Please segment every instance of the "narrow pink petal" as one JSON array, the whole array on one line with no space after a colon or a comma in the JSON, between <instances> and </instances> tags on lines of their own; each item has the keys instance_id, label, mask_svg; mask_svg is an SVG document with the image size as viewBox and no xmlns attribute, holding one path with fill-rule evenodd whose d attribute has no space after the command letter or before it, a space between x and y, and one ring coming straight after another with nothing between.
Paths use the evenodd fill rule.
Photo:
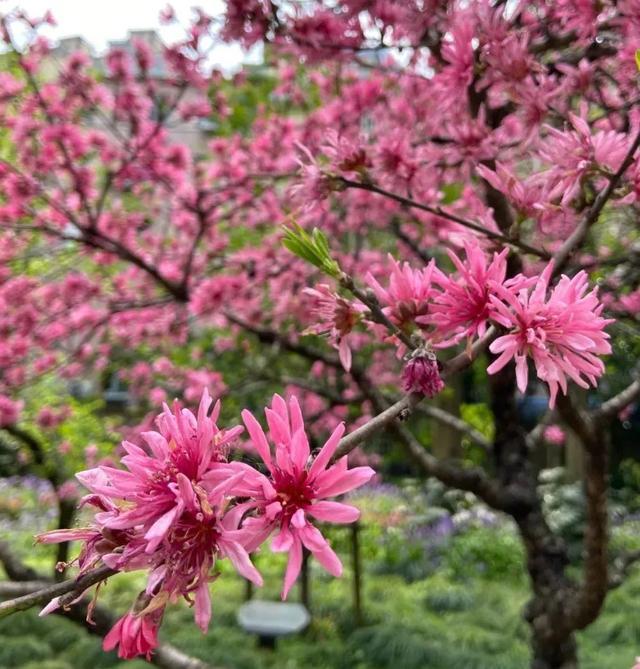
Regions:
<instances>
[{"instance_id":1,"label":"narrow pink petal","mask_svg":"<svg viewBox=\"0 0 640 669\"><path fill-rule=\"evenodd\" d=\"M293 535L287 527L282 527L280 531L273 539L271 543L271 550L274 552L286 552L290 550L294 541Z\"/></svg>"},{"instance_id":2,"label":"narrow pink petal","mask_svg":"<svg viewBox=\"0 0 640 669\"><path fill-rule=\"evenodd\" d=\"M76 528L74 529L70 529L54 530L36 535L36 541L40 543L57 543L71 541L89 540L95 538L99 533L97 530L89 528Z\"/></svg>"},{"instance_id":3,"label":"narrow pink petal","mask_svg":"<svg viewBox=\"0 0 640 669\"><path fill-rule=\"evenodd\" d=\"M516 348L516 339L514 335L505 335L498 338L490 344L489 348L492 353L500 353L506 350Z\"/></svg>"},{"instance_id":4,"label":"narrow pink petal","mask_svg":"<svg viewBox=\"0 0 640 669\"><path fill-rule=\"evenodd\" d=\"M210 418L211 422L215 425L219 417L221 409L221 403L219 399L215 402L215 404L211 413Z\"/></svg>"},{"instance_id":5,"label":"narrow pink petal","mask_svg":"<svg viewBox=\"0 0 640 669\"><path fill-rule=\"evenodd\" d=\"M309 470L309 479L312 479L319 475L324 470L331 459L332 458L345 431L345 427L344 423L340 423L335 429L314 460Z\"/></svg>"},{"instance_id":6,"label":"narrow pink petal","mask_svg":"<svg viewBox=\"0 0 640 669\"><path fill-rule=\"evenodd\" d=\"M297 531L297 533L305 547L311 551L320 551L325 549L329 545L327 541L320 531L311 524L307 524L305 527Z\"/></svg>"},{"instance_id":7,"label":"narrow pink petal","mask_svg":"<svg viewBox=\"0 0 640 669\"><path fill-rule=\"evenodd\" d=\"M180 497L185 507L190 510L193 510L197 508L197 502L195 493L191 482L182 472L178 472L176 477L177 481L179 497Z\"/></svg>"},{"instance_id":8,"label":"narrow pink petal","mask_svg":"<svg viewBox=\"0 0 640 669\"><path fill-rule=\"evenodd\" d=\"M289 437L290 435L290 431L289 414L286 402L280 395L276 393L272 398L271 409L274 413L278 415L282 422L286 427L286 432Z\"/></svg>"},{"instance_id":9,"label":"narrow pink petal","mask_svg":"<svg viewBox=\"0 0 640 669\"><path fill-rule=\"evenodd\" d=\"M290 428L287 421L281 417L278 413L269 408L265 408L265 414L269 428L271 438L273 443L277 444L288 444L291 437L290 432Z\"/></svg>"},{"instance_id":10,"label":"narrow pink petal","mask_svg":"<svg viewBox=\"0 0 640 669\"><path fill-rule=\"evenodd\" d=\"M203 633L207 632L212 613L211 604L211 599L208 584L206 580L203 580L196 589L195 598L195 613L194 617L197 625Z\"/></svg>"},{"instance_id":11,"label":"narrow pink petal","mask_svg":"<svg viewBox=\"0 0 640 669\"><path fill-rule=\"evenodd\" d=\"M516 365L516 374L517 386L521 393L525 393L527 386L528 376L527 359L525 355L515 355Z\"/></svg>"},{"instance_id":12,"label":"narrow pink petal","mask_svg":"<svg viewBox=\"0 0 640 669\"><path fill-rule=\"evenodd\" d=\"M272 521L281 513L283 508L281 503L279 501L275 501L268 504L265 508L265 517Z\"/></svg>"},{"instance_id":13,"label":"narrow pink petal","mask_svg":"<svg viewBox=\"0 0 640 669\"><path fill-rule=\"evenodd\" d=\"M237 541L221 539L219 542L220 547L224 552L225 556L231 561L237 571L243 576L258 586L263 586L263 581L262 577L251 561L248 553Z\"/></svg>"},{"instance_id":14,"label":"narrow pink petal","mask_svg":"<svg viewBox=\"0 0 640 669\"><path fill-rule=\"evenodd\" d=\"M258 453L269 470L272 471L272 463L270 451L266 436L262 428L256 419L247 409L242 411L242 418L249 434L252 442Z\"/></svg>"},{"instance_id":15,"label":"narrow pink petal","mask_svg":"<svg viewBox=\"0 0 640 669\"><path fill-rule=\"evenodd\" d=\"M54 598L38 613L39 617L43 617L56 610L60 607L59 599L60 601L60 596Z\"/></svg>"},{"instance_id":16,"label":"narrow pink petal","mask_svg":"<svg viewBox=\"0 0 640 669\"><path fill-rule=\"evenodd\" d=\"M339 357L341 363L345 371L348 372L350 371L352 363L352 355L351 350L348 343L347 337L343 336L340 341L338 349Z\"/></svg>"},{"instance_id":17,"label":"narrow pink petal","mask_svg":"<svg viewBox=\"0 0 640 669\"><path fill-rule=\"evenodd\" d=\"M487 374L494 374L498 372L505 367L514 355L514 351L510 349L503 352L487 369Z\"/></svg>"},{"instance_id":18,"label":"narrow pink petal","mask_svg":"<svg viewBox=\"0 0 640 669\"><path fill-rule=\"evenodd\" d=\"M356 521L360 516L360 510L353 506L337 502L327 501L320 501L305 509L308 513L323 522L346 523L351 523Z\"/></svg>"},{"instance_id":19,"label":"narrow pink petal","mask_svg":"<svg viewBox=\"0 0 640 669\"><path fill-rule=\"evenodd\" d=\"M144 538L149 542L145 550L146 553L152 553L162 541L167 533L172 524L178 515L182 511L180 503L178 504L164 514L157 520L153 524L146 533Z\"/></svg>"},{"instance_id":20,"label":"narrow pink petal","mask_svg":"<svg viewBox=\"0 0 640 669\"><path fill-rule=\"evenodd\" d=\"M168 445L166 440L160 433L153 431L142 432L141 435L149 447L156 458L163 461L168 455Z\"/></svg>"},{"instance_id":21,"label":"narrow pink petal","mask_svg":"<svg viewBox=\"0 0 640 669\"><path fill-rule=\"evenodd\" d=\"M324 550L315 552L313 554L320 564L332 575L336 577L340 577L343 571L343 567L341 561L331 547L327 546Z\"/></svg>"},{"instance_id":22,"label":"narrow pink petal","mask_svg":"<svg viewBox=\"0 0 640 669\"><path fill-rule=\"evenodd\" d=\"M243 517L247 512L256 507L257 502L253 501L248 501L243 503L237 504L230 510L226 513L221 521L221 525L227 530L236 530L240 525Z\"/></svg>"},{"instance_id":23,"label":"narrow pink petal","mask_svg":"<svg viewBox=\"0 0 640 669\"><path fill-rule=\"evenodd\" d=\"M299 471L301 471L305 468L310 455L310 451L308 439L303 427L302 429L298 429L294 434L291 441L290 455L292 461Z\"/></svg>"},{"instance_id":24,"label":"narrow pink petal","mask_svg":"<svg viewBox=\"0 0 640 669\"><path fill-rule=\"evenodd\" d=\"M293 434L299 431L304 431L304 422L300 406L297 397L292 396L289 401L289 407L291 419L291 433Z\"/></svg>"},{"instance_id":25,"label":"narrow pink petal","mask_svg":"<svg viewBox=\"0 0 640 669\"><path fill-rule=\"evenodd\" d=\"M158 586L162 581L166 575L168 567L165 565L161 565L150 572L147 580L147 584L145 590L147 594L152 595Z\"/></svg>"},{"instance_id":26,"label":"narrow pink petal","mask_svg":"<svg viewBox=\"0 0 640 669\"><path fill-rule=\"evenodd\" d=\"M144 450L135 444L126 440L121 442L122 448L129 454L135 457L140 458L145 458L146 460L147 455Z\"/></svg>"},{"instance_id":27,"label":"narrow pink petal","mask_svg":"<svg viewBox=\"0 0 640 669\"><path fill-rule=\"evenodd\" d=\"M333 497L350 491L362 486L366 483L375 475L375 471L369 467L357 467L338 474L336 478L326 475L332 473L332 468L326 472L323 477L323 481L318 481L317 497Z\"/></svg>"},{"instance_id":28,"label":"narrow pink petal","mask_svg":"<svg viewBox=\"0 0 640 669\"><path fill-rule=\"evenodd\" d=\"M95 517L96 522L105 524L111 529L128 529L137 525L145 523L151 520L157 514L157 509L152 505L148 505L143 507L134 508L130 511L124 512L114 518L112 512L104 513L97 513Z\"/></svg>"},{"instance_id":29,"label":"narrow pink petal","mask_svg":"<svg viewBox=\"0 0 640 669\"><path fill-rule=\"evenodd\" d=\"M197 418L198 424L202 424L207 418L208 410L211 405L212 401L207 388L205 387L203 391L198 410Z\"/></svg>"},{"instance_id":30,"label":"narrow pink petal","mask_svg":"<svg viewBox=\"0 0 640 669\"><path fill-rule=\"evenodd\" d=\"M277 467L282 471L294 474L294 470L297 469L292 462L290 449L291 445L290 443L281 443L276 443L275 458Z\"/></svg>"},{"instance_id":31,"label":"narrow pink petal","mask_svg":"<svg viewBox=\"0 0 640 669\"><path fill-rule=\"evenodd\" d=\"M298 577L302 564L302 545L299 539L295 538L293 543L289 552L289 557L285 574L283 590L281 596L283 600L286 600L290 590Z\"/></svg>"},{"instance_id":32,"label":"narrow pink petal","mask_svg":"<svg viewBox=\"0 0 640 669\"><path fill-rule=\"evenodd\" d=\"M245 476L245 471L239 471L225 480L222 481L208 492L208 498L211 503L215 505L219 503L221 497L232 494L234 486L241 484Z\"/></svg>"},{"instance_id":33,"label":"narrow pink petal","mask_svg":"<svg viewBox=\"0 0 640 669\"><path fill-rule=\"evenodd\" d=\"M126 616L124 616L119 619L103 639L102 647L104 651L110 651L114 649L120 642L122 629Z\"/></svg>"},{"instance_id":34,"label":"narrow pink petal","mask_svg":"<svg viewBox=\"0 0 640 669\"><path fill-rule=\"evenodd\" d=\"M294 527L298 529L302 529L306 524L306 520L304 512L302 509L298 509L293 515L291 519L291 523Z\"/></svg>"}]
</instances>

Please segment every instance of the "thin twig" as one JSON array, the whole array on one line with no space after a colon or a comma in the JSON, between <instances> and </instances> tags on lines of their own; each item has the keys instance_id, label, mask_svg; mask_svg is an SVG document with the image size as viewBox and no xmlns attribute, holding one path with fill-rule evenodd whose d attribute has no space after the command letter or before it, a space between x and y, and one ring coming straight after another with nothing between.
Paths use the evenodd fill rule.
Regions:
<instances>
[{"instance_id":1,"label":"thin twig","mask_svg":"<svg viewBox=\"0 0 640 669\"><path fill-rule=\"evenodd\" d=\"M623 409L640 397L640 379L636 379L622 391L602 404L593 414L595 420L605 421L611 419Z\"/></svg>"},{"instance_id":2,"label":"thin twig","mask_svg":"<svg viewBox=\"0 0 640 669\"><path fill-rule=\"evenodd\" d=\"M505 245L515 247L525 252L547 260L551 257L546 251L535 248L525 243L489 229L477 222L461 217L446 210L439 206L432 206L421 203L404 196L388 191L374 184L354 181L343 177L337 177L337 182L345 187L364 190L381 195L407 207L414 208L440 217L458 224Z\"/></svg>"}]
</instances>

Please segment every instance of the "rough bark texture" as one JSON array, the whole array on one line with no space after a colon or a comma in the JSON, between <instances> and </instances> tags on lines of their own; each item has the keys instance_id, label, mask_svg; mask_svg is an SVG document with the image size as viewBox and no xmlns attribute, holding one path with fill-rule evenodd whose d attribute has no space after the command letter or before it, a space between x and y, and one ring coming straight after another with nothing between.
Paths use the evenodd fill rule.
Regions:
<instances>
[{"instance_id":1,"label":"rough bark texture","mask_svg":"<svg viewBox=\"0 0 640 669\"><path fill-rule=\"evenodd\" d=\"M564 624L566 604L575 588L566 575L568 560L567 551L563 541L554 535L544 518L540 499L537 492L537 477L530 456L525 433L519 422L515 397L515 368L508 366L490 379L491 402L496 428L494 447L494 462L497 476L505 489L516 493L517 505L509 510L517 525L526 551L528 573L531 581L532 597L526 606L525 618L531 627L531 638L533 654L531 669L574 669L577 665L576 642L572 631Z\"/></svg>"}]
</instances>

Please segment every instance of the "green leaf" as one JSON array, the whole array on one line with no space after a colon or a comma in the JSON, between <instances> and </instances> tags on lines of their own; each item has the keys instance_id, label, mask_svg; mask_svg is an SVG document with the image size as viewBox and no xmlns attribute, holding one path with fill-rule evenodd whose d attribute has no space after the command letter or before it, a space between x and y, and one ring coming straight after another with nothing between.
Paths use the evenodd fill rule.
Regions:
<instances>
[{"instance_id":1,"label":"green leaf","mask_svg":"<svg viewBox=\"0 0 640 669\"><path fill-rule=\"evenodd\" d=\"M640 49L637 49L635 53L635 61L638 71L640 71Z\"/></svg>"},{"instance_id":2,"label":"green leaf","mask_svg":"<svg viewBox=\"0 0 640 669\"><path fill-rule=\"evenodd\" d=\"M328 275L337 278L340 273L340 268L338 264L331 256L329 243L327 238L321 230L314 228L311 235L295 222L289 227L284 227L284 233L283 245L295 255L310 263Z\"/></svg>"}]
</instances>

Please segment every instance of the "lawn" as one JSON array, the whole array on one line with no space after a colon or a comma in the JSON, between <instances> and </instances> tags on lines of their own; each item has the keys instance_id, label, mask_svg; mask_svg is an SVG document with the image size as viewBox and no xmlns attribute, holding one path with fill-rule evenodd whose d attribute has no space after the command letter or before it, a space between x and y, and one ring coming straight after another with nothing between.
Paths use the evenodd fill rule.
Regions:
<instances>
[{"instance_id":1,"label":"lawn","mask_svg":"<svg viewBox=\"0 0 640 669\"><path fill-rule=\"evenodd\" d=\"M170 608L162 629L162 638L215 666L239 669L522 669L528 663L527 628L520 615L527 596L526 579L520 567L520 558L512 531L504 527L476 527L452 538L437 560L432 557L417 570L420 558L407 543L408 563L388 541L395 528L365 527L362 534L365 559L364 594L364 625L355 626L351 596L352 581L344 537L334 537L345 559L345 576L337 581L328 577L314 564L311 573L312 624L304 634L280 641L275 651L259 647L255 638L244 633L236 623L236 611L245 598L245 583L225 568L212 587L214 598L214 619L208 635L202 635L192 622L192 613L185 605ZM131 669L147 666L143 661L119 662L114 653L102 653L99 641L71 622L52 616L40 619L33 610L0 621L0 668L5 669L108 669L127 666ZM640 607L640 574L611 594L600 620L580 636L582 669L628 669L640 647L640 623L634 614ZM134 592L144 584L139 575L127 574L112 580L101 594L101 601L119 612L127 608ZM284 565L281 557L264 553L256 560L266 580L260 598L277 599ZM34 561L33 550L27 557Z\"/></svg>"}]
</instances>

